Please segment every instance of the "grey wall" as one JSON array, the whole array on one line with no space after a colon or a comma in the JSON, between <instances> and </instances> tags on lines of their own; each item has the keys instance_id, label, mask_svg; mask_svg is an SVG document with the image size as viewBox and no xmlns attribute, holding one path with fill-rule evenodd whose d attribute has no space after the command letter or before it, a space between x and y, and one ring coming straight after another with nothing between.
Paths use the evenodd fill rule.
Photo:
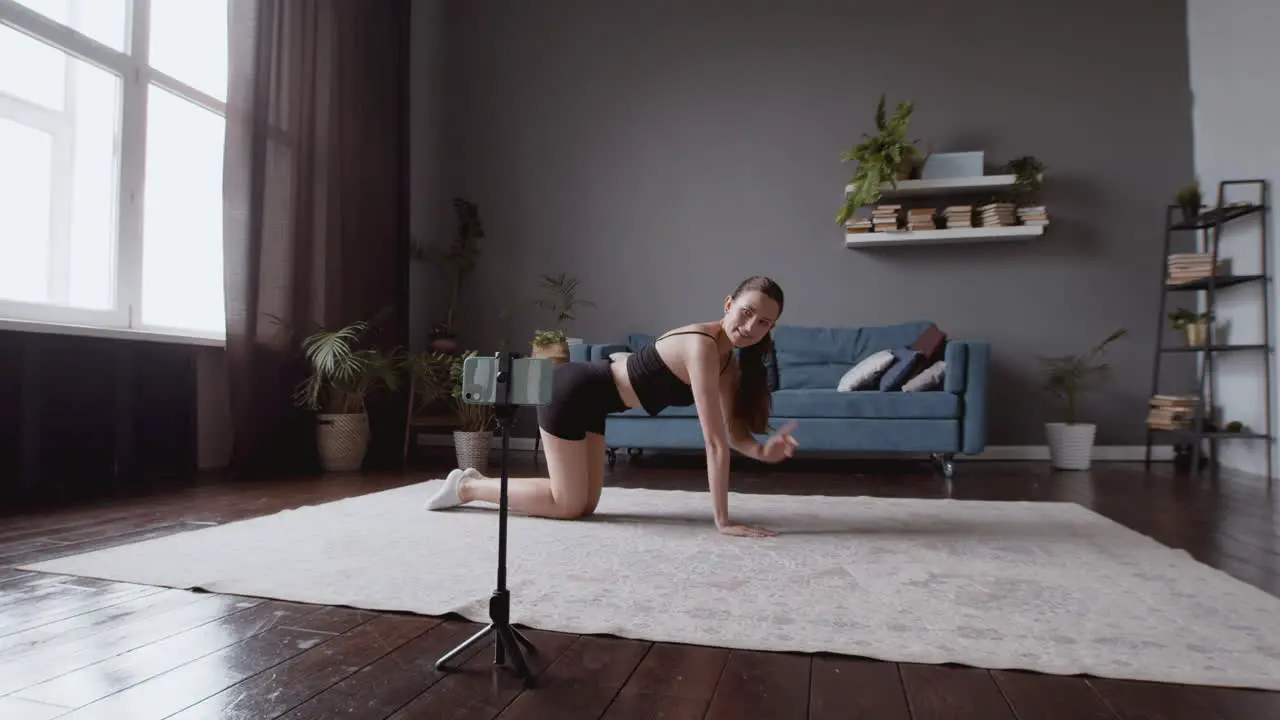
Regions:
<instances>
[{"instance_id":1,"label":"grey wall","mask_svg":"<svg viewBox=\"0 0 1280 720\"><path fill-rule=\"evenodd\" d=\"M1121 325L1133 333L1112 355L1115 379L1081 405L1086 418L1098 421L1100 445L1141 445L1158 315L1164 205L1193 175L1184 4L1165 0L966 0L908 0L892 3L822 0L580 1L445 0L436 24L418 23L430 48L420 89L439 119L421 124L421 146L435 147L441 175L418 195L423 210L445 208L454 193L478 202L488 229L484 259L465 296L464 340L489 352L500 337L522 345L545 320L532 305L538 274L564 272L581 278L583 292L597 302L569 332L596 342L718 317L724 295L748 273L770 273L788 293L784 323L858 326L930 318L952 336L991 340L994 366L990 445L1043 445L1042 423L1058 410L1040 391L1035 355L1082 351ZM850 168L838 156L871 127L879 93L918 103L912 131L931 151L984 150L991 164L1034 153L1051 167L1044 198L1054 222L1044 238L1031 242L850 251L833 221ZM432 226L438 237L451 231L446 218Z\"/></svg>"}]
</instances>

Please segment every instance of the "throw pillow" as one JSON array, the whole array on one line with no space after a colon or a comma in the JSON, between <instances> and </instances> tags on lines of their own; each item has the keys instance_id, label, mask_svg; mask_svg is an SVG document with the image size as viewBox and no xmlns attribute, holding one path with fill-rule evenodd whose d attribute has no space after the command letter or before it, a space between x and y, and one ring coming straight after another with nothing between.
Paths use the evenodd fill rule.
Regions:
<instances>
[{"instance_id":1,"label":"throw pillow","mask_svg":"<svg viewBox=\"0 0 1280 720\"><path fill-rule=\"evenodd\" d=\"M921 365L926 366L943 358L944 349L947 337L936 325L931 325L908 347L921 353Z\"/></svg>"},{"instance_id":2,"label":"throw pillow","mask_svg":"<svg viewBox=\"0 0 1280 720\"><path fill-rule=\"evenodd\" d=\"M944 360L939 360L907 381L902 387L903 392L914 392L932 390L941 387L945 378L946 364Z\"/></svg>"},{"instance_id":3,"label":"throw pillow","mask_svg":"<svg viewBox=\"0 0 1280 720\"><path fill-rule=\"evenodd\" d=\"M903 385L912 375L921 356L921 352L907 348L901 348L893 350L894 360L890 366L881 377L880 386L880 391L893 391L901 389Z\"/></svg>"},{"instance_id":4,"label":"throw pillow","mask_svg":"<svg viewBox=\"0 0 1280 720\"><path fill-rule=\"evenodd\" d=\"M631 352L613 352L608 357L611 362L620 363L626 361L627 357L631 355Z\"/></svg>"},{"instance_id":5,"label":"throw pillow","mask_svg":"<svg viewBox=\"0 0 1280 720\"><path fill-rule=\"evenodd\" d=\"M895 360L894 352L888 350L883 350L872 354L862 360L842 376L837 385L837 390L841 392L849 392L871 386L875 381Z\"/></svg>"}]
</instances>

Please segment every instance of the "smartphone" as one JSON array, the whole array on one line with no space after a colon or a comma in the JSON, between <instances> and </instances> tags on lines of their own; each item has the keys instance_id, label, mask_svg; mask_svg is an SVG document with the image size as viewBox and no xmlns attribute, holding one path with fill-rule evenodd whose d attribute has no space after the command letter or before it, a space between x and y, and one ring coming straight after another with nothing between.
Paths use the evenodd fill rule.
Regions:
<instances>
[{"instance_id":1,"label":"smartphone","mask_svg":"<svg viewBox=\"0 0 1280 720\"><path fill-rule=\"evenodd\" d=\"M464 401L471 404L496 405L504 395L508 405L534 406L547 404L551 401L553 361L545 358L514 357L510 359L511 366L509 374L500 374L500 357L496 356L474 356L464 359L462 374L462 391Z\"/></svg>"}]
</instances>

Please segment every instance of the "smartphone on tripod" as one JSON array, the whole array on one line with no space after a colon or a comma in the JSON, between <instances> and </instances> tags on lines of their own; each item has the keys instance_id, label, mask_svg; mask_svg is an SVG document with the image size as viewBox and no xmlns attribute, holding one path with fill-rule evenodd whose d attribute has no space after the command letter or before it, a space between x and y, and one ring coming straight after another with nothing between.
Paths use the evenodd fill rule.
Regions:
<instances>
[{"instance_id":1,"label":"smartphone on tripod","mask_svg":"<svg viewBox=\"0 0 1280 720\"><path fill-rule=\"evenodd\" d=\"M501 375L501 356L474 356L466 358L463 363L461 386L463 400L468 404L532 406L544 405L550 403L552 392L552 372L555 365L550 359L521 357L510 353L510 370L508 375Z\"/></svg>"}]
</instances>

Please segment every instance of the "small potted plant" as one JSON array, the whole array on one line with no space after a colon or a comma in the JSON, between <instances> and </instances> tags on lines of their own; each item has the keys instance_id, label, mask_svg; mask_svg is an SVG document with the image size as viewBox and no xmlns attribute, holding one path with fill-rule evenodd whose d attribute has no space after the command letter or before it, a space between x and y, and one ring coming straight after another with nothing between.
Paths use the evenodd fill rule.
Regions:
<instances>
[{"instance_id":1,"label":"small potted plant","mask_svg":"<svg viewBox=\"0 0 1280 720\"><path fill-rule=\"evenodd\" d=\"M1031 155L1025 155L1010 160L1004 167L1005 172L1015 175L1015 192L1018 204L1031 204L1036 202L1038 198L1038 193L1043 183L1044 173L1047 168L1043 162Z\"/></svg>"},{"instance_id":2,"label":"small potted plant","mask_svg":"<svg viewBox=\"0 0 1280 720\"><path fill-rule=\"evenodd\" d=\"M594 302L578 297L578 280L562 273L556 276L544 275L541 279L541 284L548 296L535 302L538 307L550 311L553 315L556 328L551 330L537 330L532 341L532 356L536 358L550 358L556 365L569 361L569 339L562 327L564 323L576 319L576 308L594 306Z\"/></svg>"},{"instance_id":3,"label":"small potted plant","mask_svg":"<svg viewBox=\"0 0 1280 720\"><path fill-rule=\"evenodd\" d=\"M321 465L324 470L333 472L357 470L362 466L368 445L370 432L366 403L367 396L380 385L394 391L398 386L403 354L398 350L386 353L376 348L364 346L362 342L370 323L359 321L337 330L317 332L307 337L302 344L304 355L311 369L310 375L296 388L293 398L297 405L317 412L317 442Z\"/></svg>"},{"instance_id":4,"label":"small potted plant","mask_svg":"<svg viewBox=\"0 0 1280 720\"><path fill-rule=\"evenodd\" d=\"M1180 209L1184 222L1191 223L1195 222L1200 213L1202 202L1201 194L1197 184L1193 184L1185 187L1178 191L1175 196L1175 201Z\"/></svg>"},{"instance_id":5,"label":"small potted plant","mask_svg":"<svg viewBox=\"0 0 1280 720\"><path fill-rule=\"evenodd\" d=\"M456 220L456 232L453 240L447 248L441 249L424 247L416 244L412 247L413 258L420 261L439 263L450 272L450 294L445 319L434 325L428 338L429 346L435 351L451 353L457 350L457 340L455 328L455 315L458 307L461 290L467 278L475 269L480 252L478 240L486 237L476 204L463 198L453 198L453 204Z\"/></svg>"},{"instance_id":6,"label":"small potted plant","mask_svg":"<svg viewBox=\"0 0 1280 720\"><path fill-rule=\"evenodd\" d=\"M1127 334L1127 330L1122 328L1113 332L1099 344L1082 354L1039 358L1046 369L1045 390L1065 403L1065 415L1062 422L1046 422L1046 433L1049 446L1051 466L1057 469L1086 470L1091 466L1092 452L1096 436L1096 424L1077 422L1077 397L1087 386L1090 381L1109 372L1111 366L1101 358L1108 345Z\"/></svg>"},{"instance_id":7,"label":"small potted plant","mask_svg":"<svg viewBox=\"0 0 1280 720\"><path fill-rule=\"evenodd\" d=\"M462 370L466 359L475 355L476 351L469 351L453 359L450 369L450 377L453 401L457 414L459 425L454 431L454 440L457 463L459 468L474 468L482 474L487 471L489 460L489 452L496 424L496 415L493 406L466 402L462 395Z\"/></svg>"},{"instance_id":8,"label":"small potted plant","mask_svg":"<svg viewBox=\"0 0 1280 720\"><path fill-rule=\"evenodd\" d=\"M1208 338L1209 323L1212 315L1208 312L1197 313L1181 307L1168 314L1172 328L1185 333L1188 345L1193 346L1202 346L1207 344Z\"/></svg>"},{"instance_id":9,"label":"small potted plant","mask_svg":"<svg viewBox=\"0 0 1280 720\"><path fill-rule=\"evenodd\" d=\"M845 201L837 215L837 225L843 226L858 208L877 202L881 198L880 185L888 181L896 190L898 180L910 179L916 162L921 156L915 141L907 139L907 129L914 110L914 103L910 101L898 102L891 117L886 116L885 97L882 93L875 114L876 134L863 133L863 140L841 155L842 163L856 162L857 166L849 182L854 187L846 192Z\"/></svg>"}]
</instances>

